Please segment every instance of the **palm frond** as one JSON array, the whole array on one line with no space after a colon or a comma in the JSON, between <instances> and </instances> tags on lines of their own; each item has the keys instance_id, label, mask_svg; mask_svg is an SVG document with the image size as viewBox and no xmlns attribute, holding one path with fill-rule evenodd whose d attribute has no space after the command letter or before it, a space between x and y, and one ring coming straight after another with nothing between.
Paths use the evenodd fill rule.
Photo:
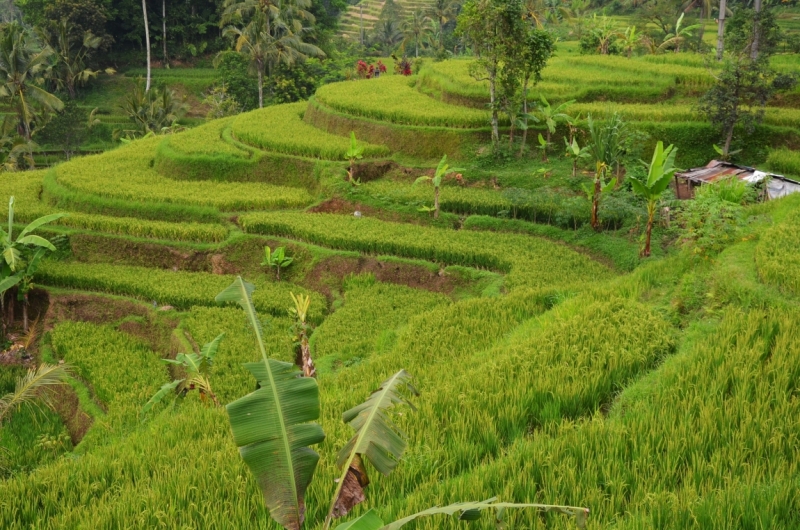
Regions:
<instances>
[{"instance_id":1,"label":"palm frond","mask_svg":"<svg viewBox=\"0 0 800 530\"><path fill-rule=\"evenodd\" d=\"M29 369L26 375L19 378L14 391L0 398L0 422L14 411L24 406L33 407L42 404L50 408L53 407L51 400L44 390L63 384L65 379L71 372L70 366L65 364L57 365L42 364L36 369Z\"/></svg>"}]
</instances>

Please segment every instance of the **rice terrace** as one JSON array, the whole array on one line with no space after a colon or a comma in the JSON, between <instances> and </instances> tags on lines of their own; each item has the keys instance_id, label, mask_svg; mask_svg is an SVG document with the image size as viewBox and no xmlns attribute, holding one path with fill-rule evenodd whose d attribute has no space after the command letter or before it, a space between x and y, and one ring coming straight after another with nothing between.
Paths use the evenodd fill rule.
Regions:
<instances>
[{"instance_id":1,"label":"rice terrace","mask_svg":"<svg viewBox=\"0 0 800 530\"><path fill-rule=\"evenodd\" d=\"M289 529L800 529L800 7L795 0L347 0L9 0L0 14L0 529Z\"/></svg>"}]
</instances>

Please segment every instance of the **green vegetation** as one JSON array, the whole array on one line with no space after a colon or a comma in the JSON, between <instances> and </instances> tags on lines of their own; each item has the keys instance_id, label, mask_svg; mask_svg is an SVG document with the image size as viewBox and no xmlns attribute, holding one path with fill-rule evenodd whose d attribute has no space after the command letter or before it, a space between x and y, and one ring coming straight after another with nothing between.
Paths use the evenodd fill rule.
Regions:
<instances>
[{"instance_id":1,"label":"green vegetation","mask_svg":"<svg viewBox=\"0 0 800 530\"><path fill-rule=\"evenodd\" d=\"M301 102L292 104L281 105L241 115L233 121L232 131L236 138L248 144L265 150L294 155L332 160L342 160L349 147L349 139L329 134L303 122L301 117L307 103ZM388 150L384 146L365 144L363 156L370 158L388 155Z\"/></svg>"},{"instance_id":2,"label":"green vegetation","mask_svg":"<svg viewBox=\"0 0 800 530\"><path fill-rule=\"evenodd\" d=\"M701 166L716 156L796 177L800 94L791 75L798 70L797 7L731 4L721 61L715 61L717 5L569 0L564 4L515 0L405 0L324 5L303 0L159 3L36 0L16 3L24 24L0 26L0 58L15 54L28 77L22 82L1 65L0 101L7 115L0 132L0 193L16 200L0 213L9 217L0 254L0 313L5 327L0 348L0 528L228 528L373 530L402 527L426 530L525 528L793 529L800 527L797 376L800 372L800 194L765 202L763 189L733 178L695 188L693 200L674 200L674 169ZM65 102L63 112L18 97L39 89ZM349 43L334 37L336 15L346 8ZM114 129L146 138L112 144ZM36 398L42 410L15 406Z\"/></svg>"}]
</instances>

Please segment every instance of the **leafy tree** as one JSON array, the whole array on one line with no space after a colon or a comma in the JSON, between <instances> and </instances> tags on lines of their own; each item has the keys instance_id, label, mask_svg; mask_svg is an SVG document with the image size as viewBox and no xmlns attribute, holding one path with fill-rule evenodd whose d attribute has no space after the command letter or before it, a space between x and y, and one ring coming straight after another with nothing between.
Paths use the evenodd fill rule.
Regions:
<instances>
[{"instance_id":1,"label":"leafy tree","mask_svg":"<svg viewBox=\"0 0 800 530\"><path fill-rule=\"evenodd\" d=\"M218 86L214 86L203 100L203 104L207 105L210 109L205 117L210 120L238 114L243 110L235 98L229 92L224 83Z\"/></svg>"},{"instance_id":2,"label":"leafy tree","mask_svg":"<svg viewBox=\"0 0 800 530\"><path fill-rule=\"evenodd\" d=\"M87 123L90 115L73 100L68 100L62 110L49 119L43 127L36 134L37 143L44 145L57 146L63 151L67 160L73 156L89 135L90 129Z\"/></svg>"},{"instance_id":3,"label":"leafy tree","mask_svg":"<svg viewBox=\"0 0 800 530\"><path fill-rule=\"evenodd\" d=\"M12 413L22 408L28 408L35 410L43 405L50 409L54 408L52 393L47 392L47 390L60 385L66 384L65 380L71 374L72 368L66 364L54 365L42 364L37 368L30 368L25 376L19 378L16 383L14 392L5 395L0 398L0 427L5 419L10 417Z\"/></svg>"},{"instance_id":4,"label":"leafy tree","mask_svg":"<svg viewBox=\"0 0 800 530\"><path fill-rule=\"evenodd\" d=\"M220 334L214 339L202 347L199 353L178 353L175 359L162 359L163 362L176 366L183 370L186 376L163 385L149 401L143 407L142 414L149 412L155 405L159 403L168 395L175 392L181 400L192 390L197 390L203 402L209 401L219 406L219 404L209 381L209 377L220 342L224 338L224 334Z\"/></svg>"},{"instance_id":5,"label":"leafy tree","mask_svg":"<svg viewBox=\"0 0 800 530\"><path fill-rule=\"evenodd\" d=\"M234 100L239 103L244 111L251 110L257 108L258 102L258 88L252 84L252 78L248 76L249 64L248 59L243 55L234 51L222 51L214 58L214 66L218 71L220 79L226 89L227 93L231 95Z\"/></svg>"},{"instance_id":6,"label":"leafy tree","mask_svg":"<svg viewBox=\"0 0 800 530\"><path fill-rule=\"evenodd\" d=\"M631 176L631 183L633 191L644 198L647 202L648 216L644 247L641 252L641 257L649 257L651 253L651 235L658 202L664 192L668 187L677 169L673 164L678 150L672 144L665 148L660 140L656 145L651 162L648 167L648 174L643 177Z\"/></svg>"},{"instance_id":7,"label":"leafy tree","mask_svg":"<svg viewBox=\"0 0 800 530\"><path fill-rule=\"evenodd\" d=\"M6 115L0 124L0 172L11 172L34 167L33 149L37 145L19 135L16 120L13 116Z\"/></svg>"},{"instance_id":8,"label":"leafy tree","mask_svg":"<svg viewBox=\"0 0 800 530\"><path fill-rule=\"evenodd\" d=\"M85 34L90 33L100 39L100 43L96 50L106 52L111 49L114 39L107 29L108 17L108 11L103 3L93 0L56 0L46 2L46 6L42 9L32 5L30 9L25 9L26 21L35 10L38 15L43 15L42 19L31 20L31 25L38 27L50 32L57 32L57 28L64 20L69 31L68 40L81 43Z\"/></svg>"},{"instance_id":9,"label":"leafy tree","mask_svg":"<svg viewBox=\"0 0 800 530\"><path fill-rule=\"evenodd\" d=\"M269 246L266 246L264 250L265 256L261 264L263 266L268 266L276 269L276 279L280 282L280 270L289 266L293 263L293 258L286 255L285 247L277 247L273 252Z\"/></svg>"},{"instance_id":10,"label":"leafy tree","mask_svg":"<svg viewBox=\"0 0 800 530\"><path fill-rule=\"evenodd\" d=\"M76 38L70 30L67 20L63 19L51 31L41 28L40 33L43 41L47 43L54 52L55 64L52 69L50 78L54 81L58 89L67 91L71 100L77 96L77 88L86 85L91 79L96 78L100 71L85 67L87 62L93 52L99 48L103 39L87 31L80 39ZM108 68L105 73L113 74L115 70Z\"/></svg>"},{"instance_id":11,"label":"leafy tree","mask_svg":"<svg viewBox=\"0 0 800 530\"><path fill-rule=\"evenodd\" d=\"M434 173L434 177L428 176L421 176L416 179L414 185L425 182L431 182L434 187L434 218L438 220L440 208L439 201L440 187L445 176L461 170L455 168L451 168L447 162L447 155L444 155L440 161Z\"/></svg>"},{"instance_id":12,"label":"leafy tree","mask_svg":"<svg viewBox=\"0 0 800 530\"><path fill-rule=\"evenodd\" d=\"M505 64L514 69L519 66L511 59L520 42L524 42L527 31L527 24L523 17L523 8L520 0L467 0L459 17L457 30L470 44L476 56L476 61L470 65L470 73L475 79L488 81L489 86L492 134L492 142L496 147L499 142L499 115L498 82L502 74L501 69Z\"/></svg>"},{"instance_id":13,"label":"leafy tree","mask_svg":"<svg viewBox=\"0 0 800 530\"><path fill-rule=\"evenodd\" d=\"M50 70L49 59L54 52L48 47L41 48L26 30L16 23L11 23L0 29L0 97L15 110L22 134L27 140L31 139L33 123L41 111L54 112L64 108L61 100L40 87Z\"/></svg>"},{"instance_id":14,"label":"leafy tree","mask_svg":"<svg viewBox=\"0 0 800 530\"><path fill-rule=\"evenodd\" d=\"M754 62L745 52L728 58L722 69L716 76L716 82L699 100L698 107L711 123L719 129L723 140L723 157L728 157L735 130L740 126L747 135L752 133L756 127L763 119L766 104L775 93L790 89L797 83L793 75L779 74L769 66L769 57L764 53Z\"/></svg>"},{"instance_id":15,"label":"leafy tree","mask_svg":"<svg viewBox=\"0 0 800 530\"><path fill-rule=\"evenodd\" d=\"M528 120L530 119L528 104L529 85L536 85L541 79L541 73L555 50L555 43L550 33L536 28L529 28L521 45L517 50L516 59L519 69L521 79L522 109L522 119L520 124L523 134L520 152L521 156L527 143Z\"/></svg>"},{"instance_id":16,"label":"leafy tree","mask_svg":"<svg viewBox=\"0 0 800 530\"><path fill-rule=\"evenodd\" d=\"M436 24L436 35L438 38L438 47L440 51L444 51L446 47L445 40L445 28L448 23L456 18L460 8L460 4L459 0L434 0L428 5L426 13Z\"/></svg>"}]
</instances>

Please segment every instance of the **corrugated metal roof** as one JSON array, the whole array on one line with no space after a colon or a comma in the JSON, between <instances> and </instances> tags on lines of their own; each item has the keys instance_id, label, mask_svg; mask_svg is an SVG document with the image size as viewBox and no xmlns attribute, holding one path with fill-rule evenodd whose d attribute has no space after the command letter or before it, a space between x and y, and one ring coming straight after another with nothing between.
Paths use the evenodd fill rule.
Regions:
<instances>
[{"instance_id":1,"label":"corrugated metal roof","mask_svg":"<svg viewBox=\"0 0 800 530\"><path fill-rule=\"evenodd\" d=\"M781 176L763 172L751 167L741 166L727 162L713 160L705 166L700 168L693 168L683 172L676 173L676 177L699 183L713 183L728 178L733 177L753 183L763 180L766 176L775 177L783 177Z\"/></svg>"},{"instance_id":2,"label":"corrugated metal roof","mask_svg":"<svg viewBox=\"0 0 800 530\"><path fill-rule=\"evenodd\" d=\"M698 168L693 168L683 172L675 173L676 178L685 180L697 184L707 184L734 177L752 184L760 182L769 176L769 182L767 189L768 196L773 199L793 193L800 192L800 183L780 175L764 172L751 167L738 165L723 161L713 160L705 166ZM690 198L693 194L686 197L681 197L679 192L679 198Z\"/></svg>"}]
</instances>

